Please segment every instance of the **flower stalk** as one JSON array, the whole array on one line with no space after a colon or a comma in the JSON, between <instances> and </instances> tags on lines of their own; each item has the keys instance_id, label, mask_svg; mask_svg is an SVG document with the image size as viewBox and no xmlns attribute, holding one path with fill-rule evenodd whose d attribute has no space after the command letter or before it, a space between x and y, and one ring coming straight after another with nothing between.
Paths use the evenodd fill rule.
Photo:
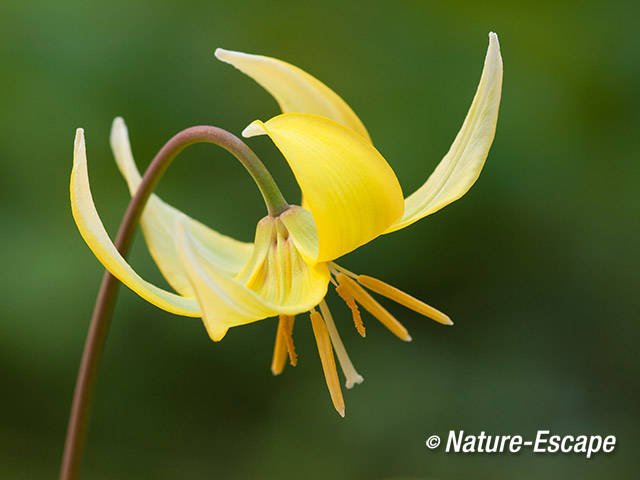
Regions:
<instances>
[{"instance_id":1,"label":"flower stalk","mask_svg":"<svg viewBox=\"0 0 640 480\"><path fill-rule=\"evenodd\" d=\"M140 217L149 198L164 173L175 157L188 146L198 143L211 143L222 147L239 160L255 181L263 197L270 216L277 216L289 208L274 180L264 165L247 145L236 136L220 128L209 126L195 126L179 132L168 141L156 155L147 169L135 194L132 198L125 213L116 237L115 246L123 257L127 257ZM86 441L91 405L96 383L99 365L110 326L112 314L120 282L106 270L104 274L85 343L74 393L62 461L60 480L76 480L79 475L80 466ZM83 141L83 131L78 129L78 137Z\"/></svg>"}]
</instances>

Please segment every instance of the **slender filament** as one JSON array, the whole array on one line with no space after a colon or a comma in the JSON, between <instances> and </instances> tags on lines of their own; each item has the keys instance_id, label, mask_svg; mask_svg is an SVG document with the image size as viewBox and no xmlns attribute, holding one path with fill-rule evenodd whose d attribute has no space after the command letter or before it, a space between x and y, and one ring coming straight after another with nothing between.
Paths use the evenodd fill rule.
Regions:
<instances>
[{"instance_id":1,"label":"slender filament","mask_svg":"<svg viewBox=\"0 0 640 480\"><path fill-rule=\"evenodd\" d=\"M364 381L363 377L356 371L344 346L328 306L324 300L319 305L321 313L326 325L340 366L346 378L346 388L351 389L355 384L359 384Z\"/></svg>"}]
</instances>

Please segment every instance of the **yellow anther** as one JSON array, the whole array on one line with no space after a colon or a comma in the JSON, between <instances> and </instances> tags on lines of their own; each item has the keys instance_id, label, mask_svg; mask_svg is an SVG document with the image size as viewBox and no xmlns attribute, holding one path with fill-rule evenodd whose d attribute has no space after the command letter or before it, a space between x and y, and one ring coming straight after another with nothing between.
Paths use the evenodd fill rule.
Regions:
<instances>
[{"instance_id":1,"label":"yellow anther","mask_svg":"<svg viewBox=\"0 0 640 480\"><path fill-rule=\"evenodd\" d=\"M350 293L348 289L340 284L336 287L336 291L338 294L345 302L352 312L352 316L355 327L358 332L362 337L366 337L366 330L362 320L361 315L356 302L354 298Z\"/></svg>"},{"instance_id":2,"label":"yellow anther","mask_svg":"<svg viewBox=\"0 0 640 480\"><path fill-rule=\"evenodd\" d=\"M278 323L271 366L272 375L280 375L284 369L287 352L286 343L282 332L285 327L283 320L283 316L280 316Z\"/></svg>"},{"instance_id":3,"label":"yellow anther","mask_svg":"<svg viewBox=\"0 0 640 480\"><path fill-rule=\"evenodd\" d=\"M327 386L334 406L338 413L343 417L345 416L345 406L342 394L335 362L332 345L327 327L320 313L312 309L310 313L311 323L316 341L321 362Z\"/></svg>"},{"instance_id":4,"label":"yellow anther","mask_svg":"<svg viewBox=\"0 0 640 480\"><path fill-rule=\"evenodd\" d=\"M375 317L393 333L402 340L407 341L411 341L411 337L405 327L394 317L355 281L344 274L340 273L336 276L339 285L344 287L359 304Z\"/></svg>"},{"instance_id":5,"label":"yellow anther","mask_svg":"<svg viewBox=\"0 0 640 480\"><path fill-rule=\"evenodd\" d=\"M294 324L295 316L287 315L281 315L280 317L284 324L283 333L289 358L290 364L296 367L298 358L295 349L292 333Z\"/></svg>"},{"instance_id":6,"label":"yellow anther","mask_svg":"<svg viewBox=\"0 0 640 480\"><path fill-rule=\"evenodd\" d=\"M445 314L410 295L382 281L366 275L358 275L357 280L361 285L402 305L442 324L447 325L453 325L451 319Z\"/></svg>"},{"instance_id":7,"label":"yellow anther","mask_svg":"<svg viewBox=\"0 0 640 480\"><path fill-rule=\"evenodd\" d=\"M297 363L297 357L293 343L292 332L294 320L294 316L280 315L278 325L276 336L271 368L273 375L277 375L281 374L284 368L287 355L288 352L290 363L294 367Z\"/></svg>"}]
</instances>

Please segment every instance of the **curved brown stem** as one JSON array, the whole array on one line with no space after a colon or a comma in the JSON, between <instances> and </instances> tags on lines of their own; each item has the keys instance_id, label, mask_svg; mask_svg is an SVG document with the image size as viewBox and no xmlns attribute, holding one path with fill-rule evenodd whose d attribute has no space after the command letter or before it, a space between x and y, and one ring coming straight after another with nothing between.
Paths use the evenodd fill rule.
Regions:
<instances>
[{"instance_id":1,"label":"curved brown stem","mask_svg":"<svg viewBox=\"0 0 640 480\"><path fill-rule=\"evenodd\" d=\"M123 257L126 258L144 207L160 179L176 155L190 145L197 143L213 143L227 150L239 160L255 180L266 203L269 214L275 216L286 210L288 206L272 177L264 165L244 142L232 134L220 128L208 126L197 126L183 130L170 139L157 154L147 169L137 190L130 202L124 216L114 244ZM99 364L107 337L118 289L120 282L107 271L103 277L99 294L94 309L88 334L85 343L73 398L59 480L74 480L78 478L87 432L90 414L90 407L96 382Z\"/></svg>"}]
</instances>

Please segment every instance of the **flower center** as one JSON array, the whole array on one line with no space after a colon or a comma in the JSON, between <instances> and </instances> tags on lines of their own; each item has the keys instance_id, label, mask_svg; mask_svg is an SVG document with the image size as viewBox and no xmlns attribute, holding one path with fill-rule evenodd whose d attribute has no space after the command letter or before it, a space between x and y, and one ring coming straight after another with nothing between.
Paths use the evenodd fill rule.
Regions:
<instances>
[{"instance_id":1,"label":"flower center","mask_svg":"<svg viewBox=\"0 0 640 480\"><path fill-rule=\"evenodd\" d=\"M330 277L327 265L323 263L313 264L308 260L317 246L317 237L300 233L298 226L307 224L310 213L300 207L291 206L279 216L266 216L258 222L252 255L242 270L235 276L235 280L254 292L263 300L274 306L275 311L281 314L297 314L308 310L319 303L325 296Z\"/></svg>"}]
</instances>

